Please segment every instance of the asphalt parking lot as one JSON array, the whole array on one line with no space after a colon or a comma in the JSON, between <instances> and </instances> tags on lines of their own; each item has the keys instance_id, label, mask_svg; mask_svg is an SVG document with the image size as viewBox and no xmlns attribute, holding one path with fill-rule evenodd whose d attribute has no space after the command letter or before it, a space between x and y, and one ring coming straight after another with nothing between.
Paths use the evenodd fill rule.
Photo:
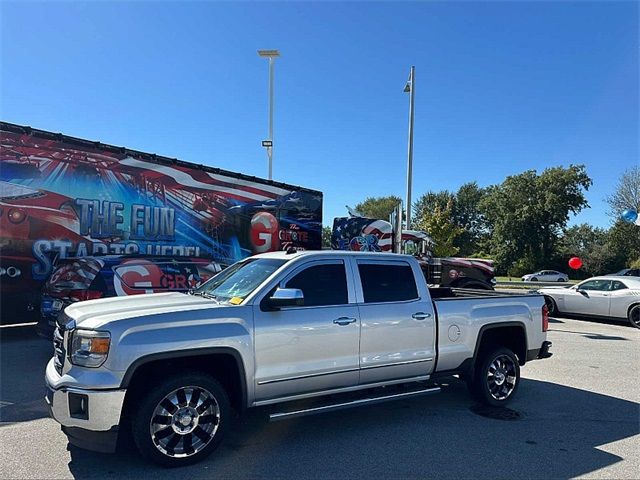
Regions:
<instances>
[{"instance_id":1,"label":"asphalt parking lot","mask_svg":"<svg viewBox=\"0 0 640 480\"><path fill-rule=\"evenodd\" d=\"M3 328L0 332L0 478L173 478L177 475L186 478L428 478L636 478L640 477L640 330L620 324L554 318L549 335L555 356L548 360L528 363L523 370L523 379L518 396L510 405L516 418L509 420L488 418L478 415L463 383L455 379L443 387L442 394L272 423L267 422L265 410L252 411L239 420L225 443L205 462L179 470L166 470L144 463L133 450L109 456L69 447L57 424L48 418L43 399L43 371L52 351L49 343L36 337L32 327Z\"/></svg>"}]
</instances>

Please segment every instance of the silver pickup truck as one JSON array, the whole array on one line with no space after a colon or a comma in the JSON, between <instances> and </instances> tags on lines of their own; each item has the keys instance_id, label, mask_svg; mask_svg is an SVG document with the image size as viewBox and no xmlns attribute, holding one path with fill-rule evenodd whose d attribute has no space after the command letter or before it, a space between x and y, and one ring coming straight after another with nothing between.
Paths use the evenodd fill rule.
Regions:
<instances>
[{"instance_id":1,"label":"silver pickup truck","mask_svg":"<svg viewBox=\"0 0 640 480\"><path fill-rule=\"evenodd\" d=\"M477 400L495 406L505 405L517 393L521 366L531 360L550 356L546 334L548 319L544 298L539 295L504 295L439 288L430 290L414 257L392 254L326 251L290 253L280 252L254 256L231 266L189 294L167 293L95 300L71 304L59 318L54 340L55 354L46 368L47 404L73 445L100 451L114 451L119 434L129 433L143 457L167 466L189 464L211 454L231 426L232 414L250 407L273 405L272 420L439 391L438 377L456 375L464 377Z\"/></svg>"}]
</instances>

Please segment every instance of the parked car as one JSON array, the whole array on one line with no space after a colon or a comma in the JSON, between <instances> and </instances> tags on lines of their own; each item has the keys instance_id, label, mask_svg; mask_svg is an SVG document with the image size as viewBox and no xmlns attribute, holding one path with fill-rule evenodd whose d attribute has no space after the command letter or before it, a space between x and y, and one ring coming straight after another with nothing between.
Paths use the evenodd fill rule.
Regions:
<instances>
[{"instance_id":1,"label":"parked car","mask_svg":"<svg viewBox=\"0 0 640 480\"><path fill-rule=\"evenodd\" d=\"M548 287L539 289L538 292L545 295L550 314L564 313L587 316L604 317L628 320L633 327L640 328L640 278L629 276L605 276L592 278L570 287Z\"/></svg>"},{"instance_id":2,"label":"parked car","mask_svg":"<svg viewBox=\"0 0 640 480\"><path fill-rule=\"evenodd\" d=\"M284 418L439 392L435 378L463 374L477 400L495 407L507 404L516 394L520 380L520 367L529 361L549 357L547 307L542 296L428 287L418 260L408 255L339 251L267 252L234 264L188 295L175 292L144 296L83 301L67 307L58 320L54 339L55 353L46 368L47 404L71 443L83 448L113 452L120 432L130 430L139 452L147 459L166 466L186 465L204 458L215 449L232 426L232 408L240 413L247 407L279 405L270 418ZM291 404L291 400L316 399L314 405Z\"/></svg>"},{"instance_id":3,"label":"parked car","mask_svg":"<svg viewBox=\"0 0 640 480\"><path fill-rule=\"evenodd\" d=\"M533 281L556 282L567 282L569 279L567 274L563 273L553 270L543 270L522 276L522 281Z\"/></svg>"},{"instance_id":4,"label":"parked car","mask_svg":"<svg viewBox=\"0 0 640 480\"><path fill-rule=\"evenodd\" d=\"M613 274L606 275L609 276L633 276L640 277L640 268L625 268Z\"/></svg>"},{"instance_id":5,"label":"parked car","mask_svg":"<svg viewBox=\"0 0 640 480\"><path fill-rule=\"evenodd\" d=\"M223 265L204 258L174 257L155 257L116 255L97 257L86 257L65 259L58 262L52 274L44 285L41 302L41 315L36 328L39 335L48 338L52 337L57 317L64 308L75 302L102 298L172 291L187 291L198 287L211 277L223 269Z\"/></svg>"}]
</instances>

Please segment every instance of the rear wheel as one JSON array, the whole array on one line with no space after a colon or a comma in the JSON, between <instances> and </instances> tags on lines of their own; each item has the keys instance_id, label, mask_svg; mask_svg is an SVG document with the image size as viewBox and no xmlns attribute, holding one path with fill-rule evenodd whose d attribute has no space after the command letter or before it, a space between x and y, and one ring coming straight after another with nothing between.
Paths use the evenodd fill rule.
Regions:
<instances>
[{"instance_id":1,"label":"rear wheel","mask_svg":"<svg viewBox=\"0 0 640 480\"><path fill-rule=\"evenodd\" d=\"M223 387L213 378L205 374L188 374L168 378L142 397L132 421L132 432L135 443L140 452L146 459L164 466L173 467L194 463L210 455L220 443L228 427L231 409L228 397Z\"/></svg>"},{"instance_id":2,"label":"rear wheel","mask_svg":"<svg viewBox=\"0 0 640 480\"><path fill-rule=\"evenodd\" d=\"M628 319L632 326L633 326L640 329L640 304L634 306L629 310L628 315Z\"/></svg>"},{"instance_id":3,"label":"rear wheel","mask_svg":"<svg viewBox=\"0 0 640 480\"><path fill-rule=\"evenodd\" d=\"M475 398L480 402L488 405L497 407L506 405L515 395L519 385L520 375L520 369L518 360L515 354L509 349L501 347L493 350L489 350L480 360L474 373L472 382L469 385L470 390Z\"/></svg>"},{"instance_id":4,"label":"rear wheel","mask_svg":"<svg viewBox=\"0 0 640 480\"><path fill-rule=\"evenodd\" d=\"M545 303L548 309L549 315L554 315L558 314L558 310L557 305L554 299L550 297L546 296L543 298L545 299Z\"/></svg>"},{"instance_id":5,"label":"rear wheel","mask_svg":"<svg viewBox=\"0 0 640 480\"><path fill-rule=\"evenodd\" d=\"M564 282L567 280L561 277L556 280L559 282Z\"/></svg>"}]
</instances>

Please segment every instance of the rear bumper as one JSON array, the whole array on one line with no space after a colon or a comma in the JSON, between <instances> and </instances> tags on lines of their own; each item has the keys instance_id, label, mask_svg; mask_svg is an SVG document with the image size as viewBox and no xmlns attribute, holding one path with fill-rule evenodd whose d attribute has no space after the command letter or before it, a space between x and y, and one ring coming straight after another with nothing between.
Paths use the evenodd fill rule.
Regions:
<instances>
[{"instance_id":1,"label":"rear bumper","mask_svg":"<svg viewBox=\"0 0 640 480\"><path fill-rule=\"evenodd\" d=\"M527 355L527 361L539 359L545 359L551 357L553 354L549 351L552 346L552 342L548 341L544 341L539 349L528 350Z\"/></svg>"}]
</instances>

